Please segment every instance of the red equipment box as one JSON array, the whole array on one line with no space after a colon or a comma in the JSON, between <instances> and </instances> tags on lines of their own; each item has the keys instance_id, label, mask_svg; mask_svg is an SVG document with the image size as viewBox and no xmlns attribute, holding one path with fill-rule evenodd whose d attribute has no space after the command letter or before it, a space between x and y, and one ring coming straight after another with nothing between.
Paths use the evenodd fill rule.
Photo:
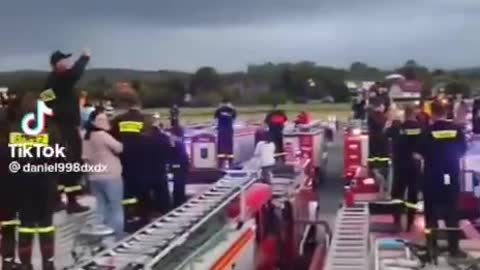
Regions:
<instances>
[{"instance_id":1,"label":"red equipment box","mask_svg":"<svg viewBox=\"0 0 480 270\"><path fill-rule=\"evenodd\" d=\"M345 178L353 168L360 167L366 167L368 164L368 135L359 134L361 135L349 133L345 135L344 142L344 166L343 173Z\"/></svg>"}]
</instances>

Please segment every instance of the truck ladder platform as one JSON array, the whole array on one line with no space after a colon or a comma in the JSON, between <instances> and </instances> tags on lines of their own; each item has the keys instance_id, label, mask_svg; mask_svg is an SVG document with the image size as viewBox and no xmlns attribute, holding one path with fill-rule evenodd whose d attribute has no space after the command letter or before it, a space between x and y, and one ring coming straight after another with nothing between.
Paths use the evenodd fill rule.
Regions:
<instances>
[{"instance_id":1,"label":"truck ladder platform","mask_svg":"<svg viewBox=\"0 0 480 270\"><path fill-rule=\"evenodd\" d=\"M369 269L369 240L369 212L367 203L358 203L351 207L344 207L339 210L335 223L335 227L331 244L328 254L325 266L325 270L364 270Z\"/></svg>"}]
</instances>

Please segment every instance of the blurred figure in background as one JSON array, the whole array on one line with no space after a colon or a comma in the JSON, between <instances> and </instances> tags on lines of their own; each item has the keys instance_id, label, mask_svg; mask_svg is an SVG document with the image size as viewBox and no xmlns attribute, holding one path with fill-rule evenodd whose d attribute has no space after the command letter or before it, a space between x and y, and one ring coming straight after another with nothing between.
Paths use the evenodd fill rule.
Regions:
<instances>
[{"instance_id":1,"label":"blurred figure in background","mask_svg":"<svg viewBox=\"0 0 480 270\"><path fill-rule=\"evenodd\" d=\"M284 154L283 143L283 132L285 125L288 120L287 116L283 110L279 109L277 104L274 104L271 111L266 115L265 122L267 125L269 130L269 134L271 139L275 144L275 149L277 154Z\"/></svg>"},{"instance_id":2,"label":"blurred figure in background","mask_svg":"<svg viewBox=\"0 0 480 270\"><path fill-rule=\"evenodd\" d=\"M254 153L254 157L258 158L259 160L262 171L262 180L266 183L271 184L272 172L273 168L275 164L275 144L272 139L270 134L267 134L264 140L259 141L256 146Z\"/></svg>"},{"instance_id":3,"label":"blurred figure in background","mask_svg":"<svg viewBox=\"0 0 480 270\"><path fill-rule=\"evenodd\" d=\"M473 132L478 135L479 133L480 135L480 97L478 97L474 100L472 112Z\"/></svg>"},{"instance_id":4,"label":"blurred figure in background","mask_svg":"<svg viewBox=\"0 0 480 270\"><path fill-rule=\"evenodd\" d=\"M467 117L469 113L469 109L467 104L466 102L462 100L456 104L454 114L454 122L461 127L465 129L467 125Z\"/></svg>"},{"instance_id":5,"label":"blurred figure in background","mask_svg":"<svg viewBox=\"0 0 480 270\"><path fill-rule=\"evenodd\" d=\"M295 125L305 125L310 123L311 122L311 118L307 111L303 111L298 114L296 119L295 121Z\"/></svg>"},{"instance_id":6,"label":"blurred figure in background","mask_svg":"<svg viewBox=\"0 0 480 270\"><path fill-rule=\"evenodd\" d=\"M173 201L174 207L177 207L184 203L187 200L186 195L186 182L189 174L190 166L189 156L188 155L184 144L181 137L174 134L172 134L170 138L170 148L168 158L168 163L169 173L170 177L173 182Z\"/></svg>"},{"instance_id":7,"label":"blurred figure in background","mask_svg":"<svg viewBox=\"0 0 480 270\"><path fill-rule=\"evenodd\" d=\"M84 128L89 120L89 117L91 113L95 110L95 107L90 103L88 98L88 94L86 91L82 91L80 95L80 107L81 119L82 123L81 127Z\"/></svg>"},{"instance_id":8,"label":"blurred figure in background","mask_svg":"<svg viewBox=\"0 0 480 270\"><path fill-rule=\"evenodd\" d=\"M352 106L353 116L354 119L362 120L366 119L366 101L360 96L358 96L358 97L354 99Z\"/></svg>"},{"instance_id":9,"label":"blurred figure in background","mask_svg":"<svg viewBox=\"0 0 480 270\"><path fill-rule=\"evenodd\" d=\"M177 128L179 125L179 118L180 112L177 104L174 104L170 109L170 127L173 129Z\"/></svg>"},{"instance_id":10,"label":"blurred figure in background","mask_svg":"<svg viewBox=\"0 0 480 270\"><path fill-rule=\"evenodd\" d=\"M90 172L88 175L91 191L96 199L96 207L97 215L100 219L98 224L103 224L115 230L116 239L119 240L124 236L124 215L122 203L123 197L123 193L122 166L120 160L119 155L123 150L123 145L109 134L110 124L107 116L104 112L102 108L98 108L91 113L83 135L83 156L87 164L94 166L100 164L106 166L106 170L101 172Z\"/></svg>"},{"instance_id":11,"label":"blurred figure in background","mask_svg":"<svg viewBox=\"0 0 480 270\"><path fill-rule=\"evenodd\" d=\"M234 127L234 123L237 117L237 113L235 109L229 100L226 99L222 101L219 107L215 112L214 117L217 122L217 143L218 159L220 163L220 166L227 167L231 166L234 157L233 154Z\"/></svg>"}]
</instances>

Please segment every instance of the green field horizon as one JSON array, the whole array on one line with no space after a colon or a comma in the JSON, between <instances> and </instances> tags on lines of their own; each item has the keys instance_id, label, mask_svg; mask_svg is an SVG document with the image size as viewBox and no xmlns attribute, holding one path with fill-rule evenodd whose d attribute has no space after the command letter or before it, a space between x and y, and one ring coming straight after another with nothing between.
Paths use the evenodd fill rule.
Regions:
<instances>
[{"instance_id":1,"label":"green field horizon","mask_svg":"<svg viewBox=\"0 0 480 270\"><path fill-rule=\"evenodd\" d=\"M351 116L351 105L348 103L335 103L331 104L290 104L280 105L279 108L285 110L289 119L293 120L299 112L306 111L310 113L313 119L324 120L331 116L335 116L339 120L347 120L347 118ZM212 121L215 109L215 107L193 108L184 107L186 108L180 108L180 112L181 122L189 124L192 123ZM244 120L257 121L261 121L264 119L265 115L271 108L271 106L236 106L238 114L238 118ZM164 120L168 119L169 109L167 108L150 108L144 110L148 113L159 113Z\"/></svg>"}]
</instances>

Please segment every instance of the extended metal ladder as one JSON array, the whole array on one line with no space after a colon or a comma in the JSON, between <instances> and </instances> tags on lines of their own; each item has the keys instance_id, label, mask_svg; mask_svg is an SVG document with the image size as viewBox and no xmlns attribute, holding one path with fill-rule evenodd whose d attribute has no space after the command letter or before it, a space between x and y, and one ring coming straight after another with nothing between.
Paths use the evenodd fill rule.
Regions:
<instances>
[{"instance_id":1,"label":"extended metal ladder","mask_svg":"<svg viewBox=\"0 0 480 270\"><path fill-rule=\"evenodd\" d=\"M364 203L358 203L353 207L344 207L339 210L335 223L335 228L330 248L328 253L325 270L362 270L369 269L369 252L368 248L369 240L369 215L368 204Z\"/></svg>"}]
</instances>

